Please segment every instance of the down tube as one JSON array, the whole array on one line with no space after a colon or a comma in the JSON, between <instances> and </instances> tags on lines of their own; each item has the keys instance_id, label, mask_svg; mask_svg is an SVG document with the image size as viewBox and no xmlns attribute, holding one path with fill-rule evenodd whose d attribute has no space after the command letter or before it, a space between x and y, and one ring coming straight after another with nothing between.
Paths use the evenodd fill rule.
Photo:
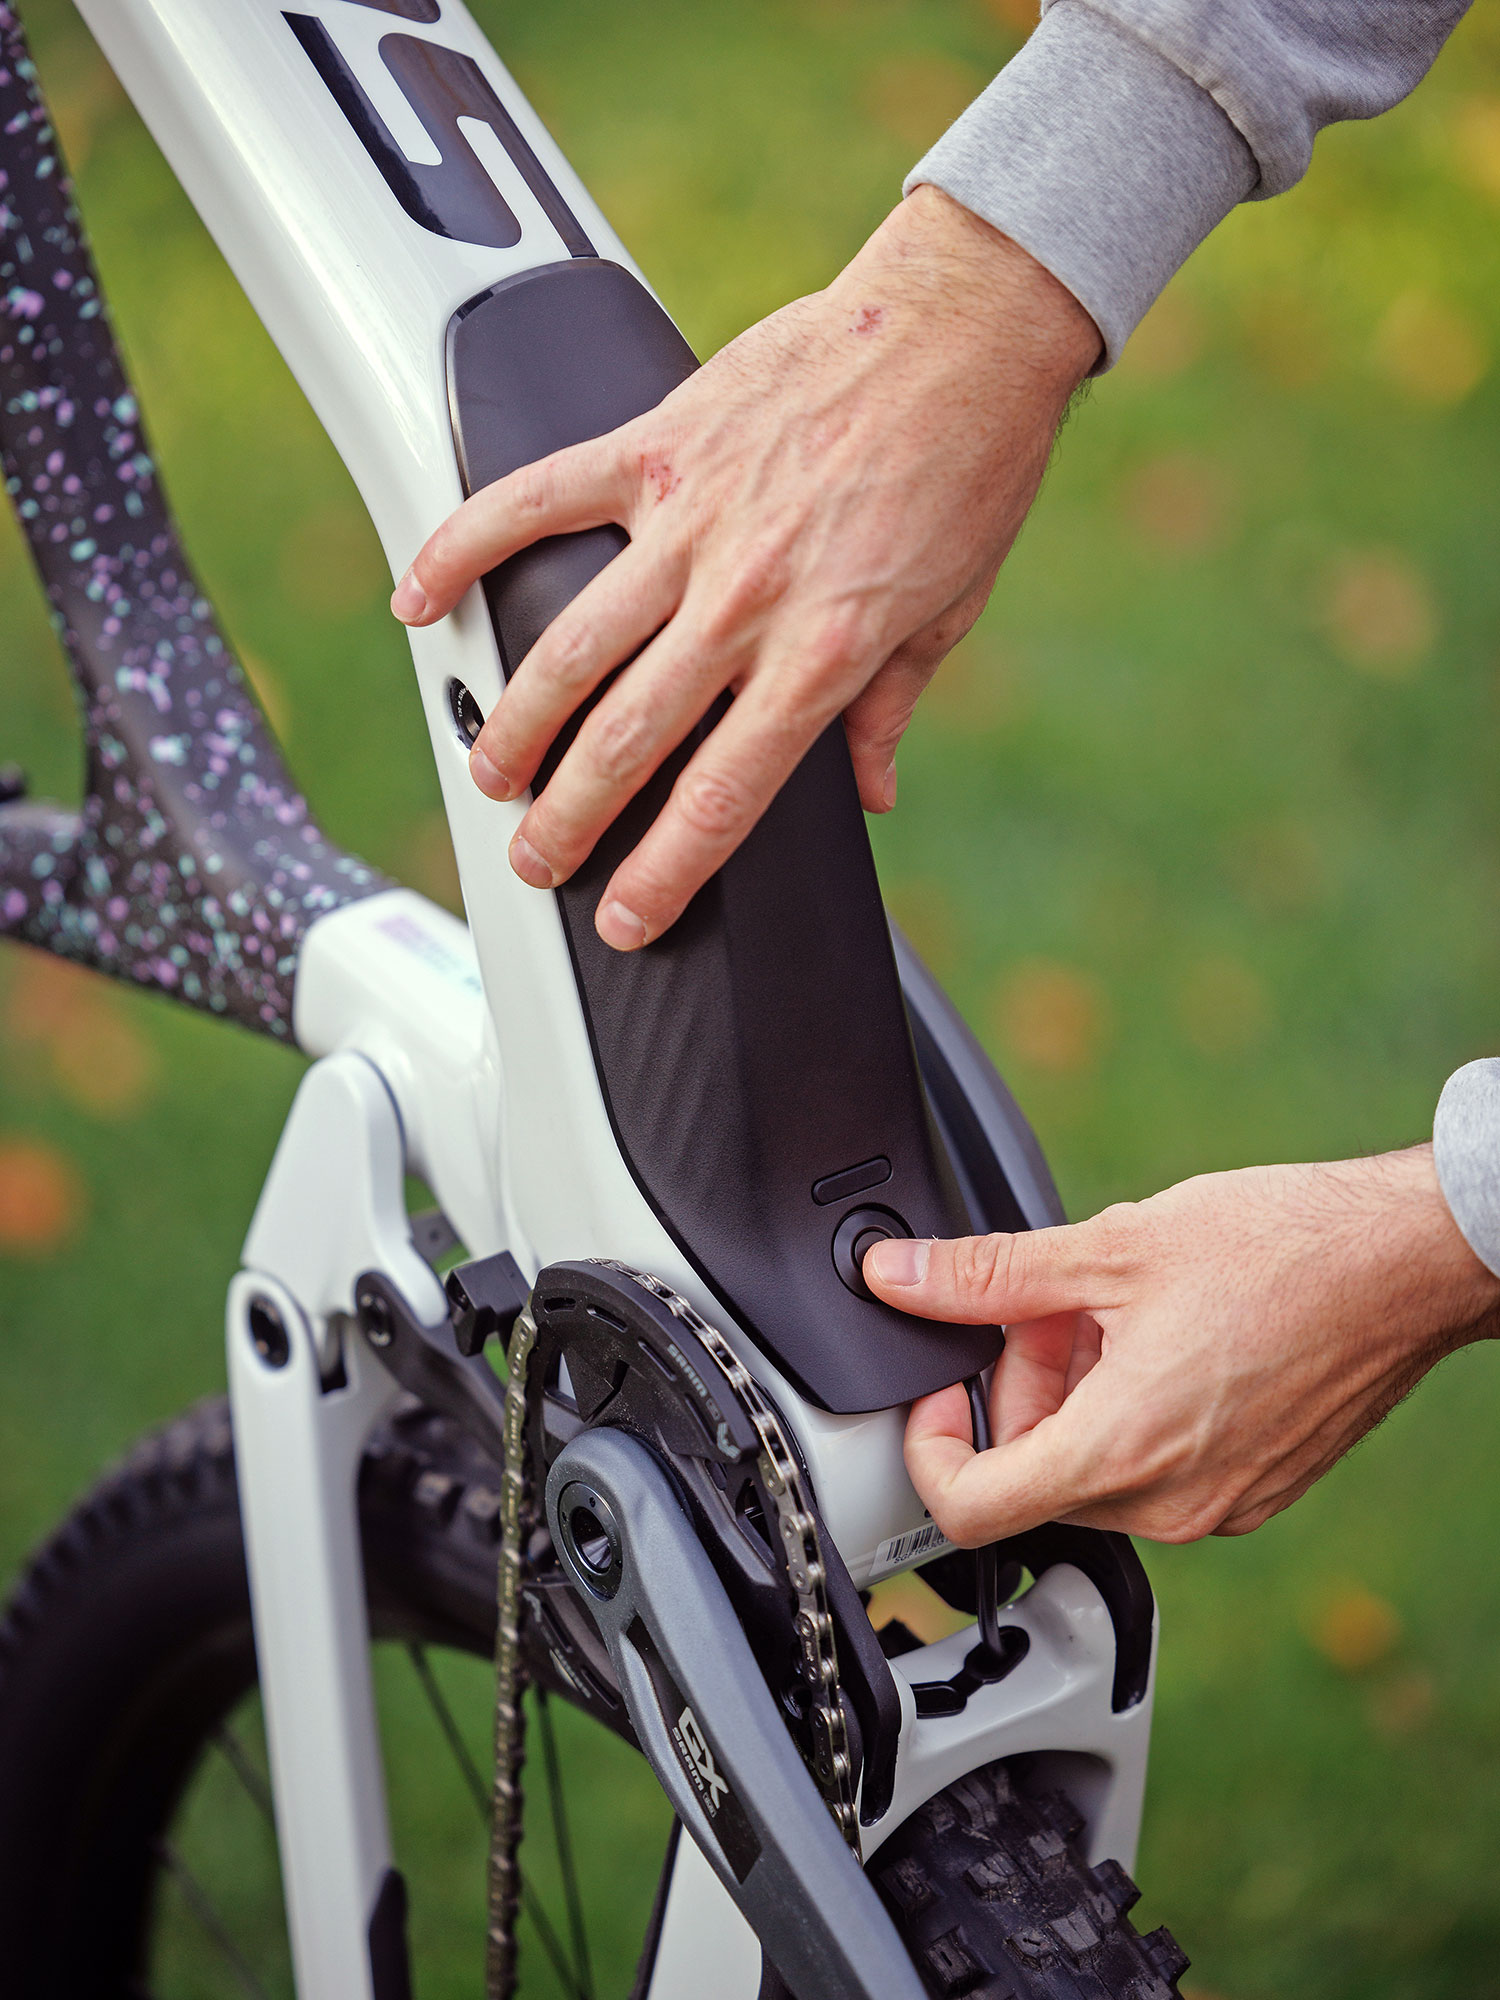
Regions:
<instances>
[{"instance_id":1,"label":"down tube","mask_svg":"<svg viewBox=\"0 0 1500 2000\"><path fill-rule=\"evenodd\" d=\"M458 307L525 273L571 264L581 248L637 277L631 260L465 10L409 0L305 0L292 22L269 0L224 9L213 0L82 0L87 20L353 474L395 570L462 495L446 381L445 333ZM525 889L502 863L520 806L495 806L474 790L448 701L449 683L461 680L487 708L501 690L501 661L487 604L477 588L454 615L413 636L413 652L501 1061L500 1180L491 1241L470 1243L477 1253L506 1242L530 1270L553 1258L608 1254L657 1272L738 1339L737 1325L643 1195L619 1151L600 1088L556 900ZM903 1475L899 1419L891 1412L836 1416L800 1397L780 1371L746 1354L796 1430L830 1528L857 1580L869 1574L879 1549L922 1525L922 1510ZM298 967L297 1032L311 1054L361 1042L373 1008L352 968L400 947L377 899L314 926ZM424 64L448 78L447 105L481 105L444 125L443 100ZM455 159L461 169L457 211L433 173ZM479 159L495 205L463 162Z\"/></svg>"},{"instance_id":2,"label":"down tube","mask_svg":"<svg viewBox=\"0 0 1500 2000\"><path fill-rule=\"evenodd\" d=\"M433 6L309 0L289 11L263 0L227 8L212 0L84 0L84 15L349 468L397 573L433 526L463 498L444 381L444 330L457 307L507 277L570 259L569 239L581 231L599 253L629 265L628 257L466 12L450 0L432 27ZM619 1162L599 1092L555 904L512 881L500 861L519 809L493 806L474 790L449 708L448 683L460 679L487 710L501 691L499 656L480 591L452 617L413 639L418 679L507 1080L507 1150L527 1162L515 1223L535 1258L597 1246L660 1265L662 1235ZM474 101L488 93L529 158L558 191L570 222L554 214L494 141L481 165L456 122L435 141L408 94L413 69L439 99L455 70ZM443 175L462 161L459 215L440 221ZM406 90L390 65L393 45L408 74Z\"/></svg>"}]
</instances>

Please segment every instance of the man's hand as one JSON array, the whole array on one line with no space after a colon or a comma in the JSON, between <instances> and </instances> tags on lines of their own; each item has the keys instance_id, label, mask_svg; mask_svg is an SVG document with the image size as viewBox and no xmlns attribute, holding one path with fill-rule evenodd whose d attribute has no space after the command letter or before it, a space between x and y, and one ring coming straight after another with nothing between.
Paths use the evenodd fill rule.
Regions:
<instances>
[{"instance_id":1,"label":"man's hand","mask_svg":"<svg viewBox=\"0 0 1500 2000\"><path fill-rule=\"evenodd\" d=\"M991 1383L992 1449L974 1453L966 1393L956 1387L918 1401L907 1424L906 1461L912 1481L941 1529L959 1545L976 1546L1053 1518L1175 1542L1250 1531L1296 1499L1402 1399L1429 1368L1461 1344L1500 1332L1500 1282L1477 1259L1452 1222L1427 1147L1348 1163L1259 1168L1197 1177L1139 1204L1116 1206L1079 1225L949 1242L884 1242L871 1250L862 1267L872 1290L900 1309L939 1320L1006 1326L1006 1346Z\"/></svg>"},{"instance_id":2,"label":"man's hand","mask_svg":"<svg viewBox=\"0 0 1500 2000\"><path fill-rule=\"evenodd\" d=\"M873 812L895 803L895 751L919 695L942 658L976 619L1035 495L1065 404L1100 353L1098 329L1070 294L1026 253L933 187L922 187L898 207L828 291L795 302L741 336L643 418L502 479L471 497L429 540L391 598L396 616L418 626L445 616L484 572L540 538L616 521L632 542L554 621L514 673L471 752L474 781L497 801L525 791L562 724L622 661L641 651L599 702L511 841L511 866L530 885L550 888L574 872L614 817L727 688L735 700L678 778L661 816L607 885L595 919L602 939L627 950L658 937L745 836L826 724L844 714L862 801Z\"/></svg>"}]
</instances>

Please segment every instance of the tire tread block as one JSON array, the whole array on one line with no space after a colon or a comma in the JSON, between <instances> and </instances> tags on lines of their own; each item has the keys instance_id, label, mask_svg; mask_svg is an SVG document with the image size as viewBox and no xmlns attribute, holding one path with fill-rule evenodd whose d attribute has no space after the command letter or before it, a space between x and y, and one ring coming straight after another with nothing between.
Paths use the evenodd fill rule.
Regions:
<instances>
[{"instance_id":1,"label":"tire tread block","mask_svg":"<svg viewBox=\"0 0 1500 2000\"><path fill-rule=\"evenodd\" d=\"M1085 1822L1073 1802L1056 1789L1029 1796L1003 1761L969 1774L917 1810L875 1855L870 1872L933 2000L1181 2000L1176 1983L1189 1960L1167 1930L1140 1937L1125 1914L1139 1898L1135 1885L1117 1861L1089 1866L1075 1844Z\"/></svg>"}]
</instances>

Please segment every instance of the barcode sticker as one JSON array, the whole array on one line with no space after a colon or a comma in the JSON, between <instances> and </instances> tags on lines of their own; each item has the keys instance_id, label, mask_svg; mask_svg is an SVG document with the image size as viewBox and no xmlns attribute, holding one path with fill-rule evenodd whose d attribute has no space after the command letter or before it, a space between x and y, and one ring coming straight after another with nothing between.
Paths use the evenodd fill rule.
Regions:
<instances>
[{"instance_id":1,"label":"barcode sticker","mask_svg":"<svg viewBox=\"0 0 1500 2000\"><path fill-rule=\"evenodd\" d=\"M907 1566L924 1556L951 1545L936 1524L929 1522L923 1526L886 1540L877 1548L872 1569L872 1578Z\"/></svg>"}]
</instances>

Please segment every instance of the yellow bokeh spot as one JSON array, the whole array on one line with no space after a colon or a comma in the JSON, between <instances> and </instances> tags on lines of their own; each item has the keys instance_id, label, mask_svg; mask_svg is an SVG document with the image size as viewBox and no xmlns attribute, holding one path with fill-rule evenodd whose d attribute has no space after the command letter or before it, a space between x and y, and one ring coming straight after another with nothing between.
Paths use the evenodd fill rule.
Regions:
<instances>
[{"instance_id":1,"label":"yellow bokeh spot","mask_svg":"<svg viewBox=\"0 0 1500 2000\"><path fill-rule=\"evenodd\" d=\"M0 1253L44 1255L58 1247L69 1236L82 1218L84 1203L80 1181L71 1163L56 1147L42 1140L11 1135L0 1138Z\"/></svg>"},{"instance_id":2,"label":"yellow bokeh spot","mask_svg":"<svg viewBox=\"0 0 1500 2000\"><path fill-rule=\"evenodd\" d=\"M1373 353L1378 370L1413 401L1430 407L1445 408L1458 404L1475 389L1488 370L1490 355L1487 340L1474 317L1457 306L1424 292L1412 291L1401 296L1390 307L1376 332Z\"/></svg>"},{"instance_id":3,"label":"yellow bokeh spot","mask_svg":"<svg viewBox=\"0 0 1500 2000\"><path fill-rule=\"evenodd\" d=\"M985 0L987 10L1007 33L1025 39L1037 25L1040 14L1040 0Z\"/></svg>"},{"instance_id":4,"label":"yellow bokeh spot","mask_svg":"<svg viewBox=\"0 0 1500 2000\"><path fill-rule=\"evenodd\" d=\"M1402 1624L1395 1607L1360 1584L1347 1584L1333 1588L1322 1599L1309 1607L1305 1630L1312 1644L1323 1657L1342 1671L1353 1675L1365 1672L1389 1656L1402 1636Z\"/></svg>"},{"instance_id":5,"label":"yellow bokeh spot","mask_svg":"<svg viewBox=\"0 0 1500 2000\"><path fill-rule=\"evenodd\" d=\"M966 1614L951 1607L912 1570L875 1585L868 1608L871 1625L878 1631L888 1624L898 1622L924 1644L935 1643L974 1622Z\"/></svg>"},{"instance_id":6,"label":"yellow bokeh spot","mask_svg":"<svg viewBox=\"0 0 1500 2000\"><path fill-rule=\"evenodd\" d=\"M1452 115L1450 127L1455 157L1461 175L1475 188L1500 202L1500 96L1485 95L1471 97L1459 105Z\"/></svg>"},{"instance_id":7,"label":"yellow bokeh spot","mask_svg":"<svg viewBox=\"0 0 1500 2000\"><path fill-rule=\"evenodd\" d=\"M12 1046L30 1044L46 1053L56 1085L66 1098L92 1114L112 1118L128 1116L147 1102L158 1081L159 1065L155 1050L124 1010L121 999L97 973L43 954L28 954L18 965L6 999L5 1028Z\"/></svg>"},{"instance_id":8,"label":"yellow bokeh spot","mask_svg":"<svg viewBox=\"0 0 1500 2000\"><path fill-rule=\"evenodd\" d=\"M1175 452L1156 458L1131 473L1123 483L1119 504L1129 526L1152 551L1170 558L1204 555L1223 545L1231 536L1236 518L1235 494L1228 476L1217 464L1195 453Z\"/></svg>"},{"instance_id":9,"label":"yellow bokeh spot","mask_svg":"<svg viewBox=\"0 0 1500 2000\"><path fill-rule=\"evenodd\" d=\"M1440 620L1428 585L1413 563L1400 551L1387 549L1348 553L1332 564L1325 578L1318 618L1336 652L1349 664L1382 678L1403 678L1433 648Z\"/></svg>"},{"instance_id":10,"label":"yellow bokeh spot","mask_svg":"<svg viewBox=\"0 0 1500 2000\"><path fill-rule=\"evenodd\" d=\"M1075 1073L1090 1067L1096 1059L1108 1030L1108 1006L1096 982L1087 973L1044 958L1024 961L1001 979L994 995L991 1019L1005 1051L1038 1068L1061 1074Z\"/></svg>"}]
</instances>

